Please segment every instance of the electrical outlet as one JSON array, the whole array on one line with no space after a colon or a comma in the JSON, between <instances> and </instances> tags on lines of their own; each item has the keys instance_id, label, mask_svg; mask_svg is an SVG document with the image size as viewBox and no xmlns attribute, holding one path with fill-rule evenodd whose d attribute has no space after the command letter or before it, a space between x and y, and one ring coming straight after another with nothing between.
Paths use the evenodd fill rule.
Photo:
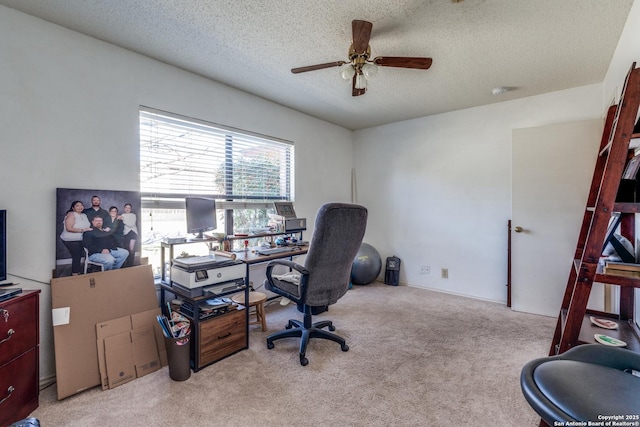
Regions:
<instances>
[{"instance_id":1,"label":"electrical outlet","mask_svg":"<svg viewBox=\"0 0 640 427\"><path fill-rule=\"evenodd\" d=\"M426 265L422 265L420 268L420 274L429 275L430 275L430 266Z\"/></svg>"},{"instance_id":2,"label":"electrical outlet","mask_svg":"<svg viewBox=\"0 0 640 427\"><path fill-rule=\"evenodd\" d=\"M446 268L442 268L441 273L442 278L448 278L448 269Z\"/></svg>"}]
</instances>

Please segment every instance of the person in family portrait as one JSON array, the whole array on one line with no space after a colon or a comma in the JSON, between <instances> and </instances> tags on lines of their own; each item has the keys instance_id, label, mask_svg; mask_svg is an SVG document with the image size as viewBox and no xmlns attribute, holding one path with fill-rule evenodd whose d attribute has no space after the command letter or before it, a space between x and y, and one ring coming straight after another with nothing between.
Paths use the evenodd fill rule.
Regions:
<instances>
[{"instance_id":1,"label":"person in family portrait","mask_svg":"<svg viewBox=\"0 0 640 427\"><path fill-rule=\"evenodd\" d=\"M91 199L91 206L85 209L84 212L87 216L91 223L95 216L100 216L103 220L103 222L107 220L109 216L108 211L101 207L101 198L95 194Z\"/></svg>"},{"instance_id":2,"label":"person in family portrait","mask_svg":"<svg viewBox=\"0 0 640 427\"><path fill-rule=\"evenodd\" d=\"M131 266L134 265L135 252L136 244L138 237L137 218L136 214L132 212L132 206L129 202L124 205L124 211L121 215L124 225L124 247L129 251L130 255L129 259L127 261L127 266Z\"/></svg>"},{"instance_id":3,"label":"person in family portrait","mask_svg":"<svg viewBox=\"0 0 640 427\"><path fill-rule=\"evenodd\" d=\"M96 215L91 222L92 227L90 230L83 233L83 245L87 248L89 255L91 261L103 264L105 270L120 269L129 255L129 250L117 246L117 242L113 234L103 229L103 221L102 217Z\"/></svg>"},{"instance_id":4,"label":"person in family portrait","mask_svg":"<svg viewBox=\"0 0 640 427\"><path fill-rule=\"evenodd\" d=\"M109 217L103 221L103 229L113 234L116 240L118 247L126 248L124 244L124 224L122 216L118 214L118 208L112 205L109 209Z\"/></svg>"},{"instance_id":5,"label":"person in family portrait","mask_svg":"<svg viewBox=\"0 0 640 427\"><path fill-rule=\"evenodd\" d=\"M87 216L84 212L84 204L80 201L73 201L69 210L67 211L63 220L63 230L60 237L64 244L71 254L72 262L72 275L77 275L82 272L81 259L84 255L83 240L83 233L87 231L91 230L91 225Z\"/></svg>"}]
</instances>

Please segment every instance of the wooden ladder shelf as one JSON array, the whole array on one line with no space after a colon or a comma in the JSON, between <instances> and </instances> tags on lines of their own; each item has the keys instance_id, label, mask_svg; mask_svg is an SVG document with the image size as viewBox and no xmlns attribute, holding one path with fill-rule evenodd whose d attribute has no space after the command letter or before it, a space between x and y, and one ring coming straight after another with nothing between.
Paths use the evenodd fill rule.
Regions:
<instances>
[{"instance_id":1,"label":"wooden ladder shelf","mask_svg":"<svg viewBox=\"0 0 640 427\"><path fill-rule=\"evenodd\" d=\"M549 353L550 355L562 353L578 344L595 342L594 335L599 333L611 336L627 342L630 349L640 352L640 341L637 327L633 320L634 288L640 288L640 278L604 274L599 261L603 251L603 245L610 231L609 226L613 215L620 215L621 233L635 245L634 214L640 212L640 203L633 202L619 203L616 199L625 168L633 153L630 149L630 143L632 139L640 138L639 134L633 134L637 119L640 102L640 68L635 68L635 61L626 77L619 103L609 108L603 132L599 155L597 159L574 257ZM586 309L593 282L620 285L620 313L615 315ZM588 318L593 315L616 320L619 325L618 330L606 330L592 325Z\"/></svg>"}]
</instances>

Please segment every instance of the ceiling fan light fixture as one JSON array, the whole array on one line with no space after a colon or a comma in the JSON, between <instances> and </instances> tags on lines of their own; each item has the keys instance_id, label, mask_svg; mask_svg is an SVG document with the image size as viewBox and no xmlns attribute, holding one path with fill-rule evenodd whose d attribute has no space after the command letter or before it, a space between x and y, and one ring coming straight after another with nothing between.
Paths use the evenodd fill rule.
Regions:
<instances>
[{"instance_id":1,"label":"ceiling fan light fixture","mask_svg":"<svg viewBox=\"0 0 640 427\"><path fill-rule=\"evenodd\" d=\"M366 93L368 83L367 80L375 77L378 71L378 67L390 67L410 69L427 70L432 66L432 58L425 57L379 56L371 59L371 48L369 44L372 28L372 22L360 20L352 20L352 41L348 51L347 61L342 60L300 67L292 68L291 73L296 74L333 67L340 67L341 78L352 83L352 97L360 96Z\"/></svg>"},{"instance_id":2,"label":"ceiling fan light fixture","mask_svg":"<svg viewBox=\"0 0 640 427\"><path fill-rule=\"evenodd\" d=\"M378 70L378 67L373 64L367 63L362 66L362 71L365 77L368 79L374 78L377 74Z\"/></svg>"},{"instance_id":3,"label":"ceiling fan light fixture","mask_svg":"<svg viewBox=\"0 0 640 427\"><path fill-rule=\"evenodd\" d=\"M351 64L344 64L341 68L341 77L346 81L351 81L353 77L355 74L355 70Z\"/></svg>"},{"instance_id":4,"label":"ceiling fan light fixture","mask_svg":"<svg viewBox=\"0 0 640 427\"><path fill-rule=\"evenodd\" d=\"M492 89L491 93L495 96L499 96L504 94L509 91L507 87L500 86Z\"/></svg>"}]
</instances>

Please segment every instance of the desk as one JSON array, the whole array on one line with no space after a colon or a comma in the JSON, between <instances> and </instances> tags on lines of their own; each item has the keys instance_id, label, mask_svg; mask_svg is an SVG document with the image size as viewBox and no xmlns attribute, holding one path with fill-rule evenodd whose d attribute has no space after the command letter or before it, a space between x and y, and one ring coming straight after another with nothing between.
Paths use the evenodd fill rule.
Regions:
<instances>
[{"instance_id":1,"label":"desk","mask_svg":"<svg viewBox=\"0 0 640 427\"><path fill-rule=\"evenodd\" d=\"M291 259L295 256L303 255L308 252L308 245L296 246L297 250L269 255L261 255L250 249L246 251L235 252L236 258L245 264L244 295L245 303L243 309L234 311L204 320L199 318L198 309L193 313L192 321L191 360L193 371L195 372L217 361L238 351L249 348L249 278L251 265L263 263L278 259ZM170 276L165 276L160 284L161 290L161 304L164 312L166 301L165 293L169 292L178 298L191 303L193 307L198 307L200 303L211 297L207 296L192 297L181 290L171 287ZM170 251L170 259L173 259L173 246L179 244L201 243L206 241L189 241L189 242L173 244L163 243L162 252L166 249ZM223 294L229 296L237 291ZM165 267L163 257L163 272Z\"/></svg>"},{"instance_id":2,"label":"desk","mask_svg":"<svg viewBox=\"0 0 640 427\"><path fill-rule=\"evenodd\" d=\"M287 258L291 259L295 256L303 255L308 253L309 245L303 245L301 246L297 246L298 249L290 252L285 252L269 255L261 255L250 249L246 251L236 252L237 259L242 261L246 267L246 272L245 283L248 287L250 284L250 266L253 265L268 262L273 260Z\"/></svg>"},{"instance_id":3,"label":"desk","mask_svg":"<svg viewBox=\"0 0 640 427\"><path fill-rule=\"evenodd\" d=\"M217 239L211 238L200 240L188 239L171 242L162 241L160 254L161 270L161 283L170 283L170 273L171 263L174 258L174 246L188 245L198 243L206 243L210 251L217 247L220 242ZM237 258L248 264L254 264L269 261L275 259L291 257L290 253L282 253L273 255L265 256L252 252L250 248L248 251L242 251L236 252ZM273 239L279 236L297 234L302 241L302 231L298 232L282 233L267 233L253 234L245 236L228 236L228 240L248 240L262 238ZM308 249L308 246L298 246L301 250L295 254L306 254ZM247 268L247 281L248 279L248 266ZM166 251L170 253L166 257Z\"/></svg>"},{"instance_id":4,"label":"desk","mask_svg":"<svg viewBox=\"0 0 640 427\"><path fill-rule=\"evenodd\" d=\"M183 241L179 241L172 243L162 241L161 244L160 258L161 264L161 283L170 283L170 274L171 264L174 258L174 246L178 246L199 243L206 243L209 249L212 250L214 242L216 245L219 241L213 238L209 239L197 240L186 239ZM169 253L168 259L166 256L167 249Z\"/></svg>"}]
</instances>

